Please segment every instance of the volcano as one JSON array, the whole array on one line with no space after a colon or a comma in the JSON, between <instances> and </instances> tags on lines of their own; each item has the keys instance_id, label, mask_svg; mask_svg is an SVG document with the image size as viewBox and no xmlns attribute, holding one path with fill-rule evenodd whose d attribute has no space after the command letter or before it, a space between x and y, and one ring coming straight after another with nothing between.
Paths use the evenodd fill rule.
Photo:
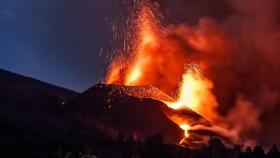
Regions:
<instances>
[{"instance_id":1,"label":"volcano","mask_svg":"<svg viewBox=\"0 0 280 158\"><path fill-rule=\"evenodd\" d=\"M101 130L112 138L115 138L121 134L126 138L132 138L135 140L142 140L155 134L159 133L163 136L165 143L178 144L184 136L184 131L175 123L169 117L180 117L185 119L192 125L201 125L210 126L211 124L209 121L197 113L190 109L176 110L170 108L160 100L172 101L172 98L156 88L149 86L128 86L108 84L96 84L96 85L76 97L67 103L65 106L71 117L87 130L82 133L87 133L88 137L92 137L91 134L97 129ZM196 138L191 136L190 140ZM196 137L197 142L198 137Z\"/></svg>"},{"instance_id":2,"label":"volcano","mask_svg":"<svg viewBox=\"0 0 280 158\"><path fill-rule=\"evenodd\" d=\"M179 109L173 109L168 107L163 101L174 101L172 98L160 90L152 86L129 86L109 84L97 84L80 94L33 79L16 74L1 70L0 89L1 110L0 115L1 119L0 123L2 130L1 129L0 145L8 151L14 149L16 150L31 151L35 148L43 152L48 149L51 152L57 149L58 144L64 147L75 148L83 147L86 144L100 146L100 142L116 140L121 136L127 140L133 140L137 142L145 140L158 134L162 135L165 144L179 144L186 133L172 118L177 117L185 120L192 126L205 126L196 130L190 130L190 135L187 139L185 146L192 147L203 144L203 136L219 135L209 129L213 124L201 115L189 108ZM45 146L51 147L45 150Z\"/></svg>"}]
</instances>

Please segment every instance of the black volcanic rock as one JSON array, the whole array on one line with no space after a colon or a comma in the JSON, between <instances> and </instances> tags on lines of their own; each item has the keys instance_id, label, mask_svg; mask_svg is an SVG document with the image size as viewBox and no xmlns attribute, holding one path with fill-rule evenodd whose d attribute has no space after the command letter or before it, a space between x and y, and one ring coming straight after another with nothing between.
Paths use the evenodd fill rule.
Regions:
<instances>
[{"instance_id":1,"label":"black volcanic rock","mask_svg":"<svg viewBox=\"0 0 280 158\"><path fill-rule=\"evenodd\" d=\"M29 149L33 151L34 150L56 150L57 145L53 145L60 141L60 136L64 134L64 131L58 129L65 126L65 116L61 110L62 104L77 95L78 93L59 87L42 82L41 81L13 73L0 69L0 155L3 155L2 152L15 153L22 154L21 157L25 157L23 153L27 153ZM15 157L15 155L10 155L10 157Z\"/></svg>"},{"instance_id":2,"label":"black volcanic rock","mask_svg":"<svg viewBox=\"0 0 280 158\"><path fill-rule=\"evenodd\" d=\"M28 153L32 153L31 157L36 157L36 153L53 153L60 148L70 151L79 150L88 145L97 149L106 146L106 142L112 142L121 138L129 140L142 140L159 133L163 136L165 143L177 144L185 133L177 125L167 117L178 116L183 117L193 124L208 124L207 120L202 117L190 109L180 110L172 110L159 100L173 101L172 98L155 88L150 86L134 87L115 85L98 84L80 94L33 79L2 70L0 70L0 155L3 155L2 151L9 153L7 157L30 157L24 155ZM51 157L54 155L46 155L46 157Z\"/></svg>"},{"instance_id":3,"label":"black volcanic rock","mask_svg":"<svg viewBox=\"0 0 280 158\"><path fill-rule=\"evenodd\" d=\"M40 124L40 121L46 119L46 120L50 119L54 111L59 111L60 107L66 102L78 94L78 93L59 87L42 82L38 80L23 76L0 69L0 112L1 122L5 122L5 120L17 122L17 120L21 127L25 123L33 125L37 123Z\"/></svg>"},{"instance_id":4,"label":"black volcanic rock","mask_svg":"<svg viewBox=\"0 0 280 158\"><path fill-rule=\"evenodd\" d=\"M162 102L148 98L139 98L132 95L132 87L129 87L130 94L126 93L123 86L113 85L98 84L86 91L69 102L65 107L70 113L74 119L79 121L86 128L90 138L91 129L100 129L112 137L116 137L117 135L122 134L126 137L130 137L134 139L141 140L158 133L162 134L166 143L178 143L183 136L183 131L174 123L169 119L161 109L166 106ZM135 89L138 91L139 87ZM133 93L137 93L135 90ZM157 97L163 97L162 95ZM146 88L141 87L145 90Z\"/></svg>"},{"instance_id":5,"label":"black volcanic rock","mask_svg":"<svg viewBox=\"0 0 280 158\"><path fill-rule=\"evenodd\" d=\"M170 143L177 144L184 136L183 132L178 125L171 121L169 117L181 117L192 125L201 124L207 125L211 123L190 109L178 110L174 110L168 107L159 100L174 101L169 96L157 89L151 86L130 86L101 84L97 84L72 100L65 106L70 113L71 116L83 126L83 129L87 129L85 133L89 133L89 138L92 130L100 129L112 137L116 137L120 133L127 137L133 137L136 139L143 139L157 133L161 133L163 136L166 143Z\"/></svg>"}]
</instances>

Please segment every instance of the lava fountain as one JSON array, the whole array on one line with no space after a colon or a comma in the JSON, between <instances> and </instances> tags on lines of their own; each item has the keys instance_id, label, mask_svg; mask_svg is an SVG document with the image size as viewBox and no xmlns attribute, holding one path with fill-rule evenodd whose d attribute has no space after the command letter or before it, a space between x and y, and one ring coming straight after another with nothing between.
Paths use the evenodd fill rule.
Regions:
<instances>
[{"instance_id":1,"label":"lava fountain","mask_svg":"<svg viewBox=\"0 0 280 158\"><path fill-rule=\"evenodd\" d=\"M132 44L130 52L127 52L127 49L122 49L125 51L117 55L109 67L106 83L111 84L119 84L131 86L141 86L150 85L155 87L172 97L176 101L172 102L162 100L167 106L175 110L187 108L192 109L210 121L215 121L219 116L216 111L218 105L215 96L212 92L213 84L210 79L204 77L203 72L208 67L203 62L197 61L193 58L194 51L200 51L209 48L207 41L209 37L190 29L189 33L184 35L184 41L177 42L174 38L175 35L168 31L165 26L161 25L160 18L157 18L157 12L151 4L140 4L136 13L134 33L136 31L135 39L130 40ZM194 126L180 118L168 117L174 122L183 130L185 131L185 137L189 137L189 131ZM180 42L184 42L189 45L189 49L181 46ZM180 143L185 142L184 137ZM219 36L217 36L217 41L220 41ZM128 56L123 55L128 53Z\"/></svg>"}]
</instances>

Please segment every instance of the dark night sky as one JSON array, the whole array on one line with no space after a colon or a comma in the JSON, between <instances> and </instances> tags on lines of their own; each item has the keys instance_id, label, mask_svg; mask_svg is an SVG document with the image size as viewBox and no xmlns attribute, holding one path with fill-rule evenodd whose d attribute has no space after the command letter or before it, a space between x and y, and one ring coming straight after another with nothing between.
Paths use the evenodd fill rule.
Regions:
<instances>
[{"instance_id":1,"label":"dark night sky","mask_svg":"<svg viewBox=\"0 0 280 158\"><path fill-rule=\"evenodd\" d=\"M78 91L82 91L88 88L95 83L101 80L106 67L104 65L109 40L111 37L111 21L114 20L114 16L118 9L117 1L111 0L107 1L99 0L85 0L81 1L71 0L0 0L0 51L1 55L0 60L0 68L1 68L48 82ZM100 51L103 47L105 51L100 55Z\"/></svg>"},{"instance_id":2,"label":"dark night sky","mask_svg":"<svg viewBox=\"0 0 280 158\"><path fill-rule=\"evenodd\" d=\"M1 55L0 60L0 68L28 76L77 91L83 91L103 79L106 71L106 58L111 49L109 42L112 36L111 28L111 23L116 21L120 18L122 10L121 5L119 0L84 0L80 1L74 0L0 0L0 51ZM182 19L190 21L195 20L199 17L213 12L212 10L217 8L217 5L209 6L207 10L201 8L201 4L206 4L204 0L194 1L190 0L185 4L193 9L183 9L177 14L173 11L174 15ZM170 4L167 0L162 0L162 6L167 7L171 5L177 8L177 3ZM216 15L221 15L224 11L218 11ZM101 49L103 50L101 55L99 55ZM220 4L221 0L219 3L210 3L213 4Z\"/></svg>"}]
</instances>

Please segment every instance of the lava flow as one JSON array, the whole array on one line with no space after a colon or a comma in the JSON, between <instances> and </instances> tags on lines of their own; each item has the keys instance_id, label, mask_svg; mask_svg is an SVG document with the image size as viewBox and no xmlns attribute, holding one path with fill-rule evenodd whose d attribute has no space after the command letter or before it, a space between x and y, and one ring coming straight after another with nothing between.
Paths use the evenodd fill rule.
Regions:
<instances>
[{"instance_id":1,"label":"lava flow","mask_svg":"<svg viewBox=\"0 0 280 158\"><path fill-rule=\"evenodd\" d=\"M186 107L195 111L210 121L215 119L217 115L215 111L217 106L216 98L211 91L213 87L213 83L208 79L203 76L202 72L206 65L197 61L193 61L193 58L188 55L193 53L195 49L200 50L209 48L206 42L207 35L205 38L202 34L190 33L185 35L186 41L180 41L188 43L192 49L188 49L182 48L178 42L172 38L174 35L162 26L157 18L154 9L151 5L141 5L139 10L137 13L135 32L137 32L135 39L132 40L132 51L128 52L124 52L115 58L115 60L111 63L107 77L107 83L112 84L119 84L131 86L139 86L150 85L156 87L170 96L177 101L171 102L162 100L167 106L175 110L182 109ZM189 132L193 125L178 118L168 117L185 131L185 138L189 137ZM122 55L126 54L129 53L128 58ZM185 141L184 137L181 142Z\"/></svg>"}]
</instances>

